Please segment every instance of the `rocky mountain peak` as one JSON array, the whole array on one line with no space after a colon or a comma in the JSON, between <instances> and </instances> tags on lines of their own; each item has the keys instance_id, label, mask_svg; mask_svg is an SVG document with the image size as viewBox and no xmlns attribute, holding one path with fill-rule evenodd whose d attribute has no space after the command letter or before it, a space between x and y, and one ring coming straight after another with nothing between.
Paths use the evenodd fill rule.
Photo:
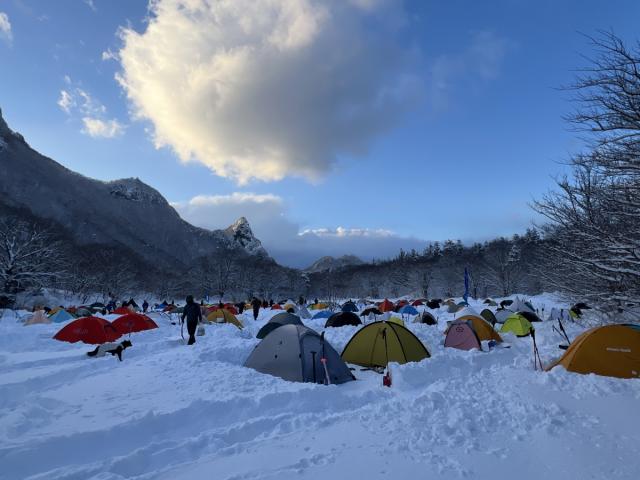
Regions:
<instances>
[{"instance_id":1,"label":"rocky mountain peak","mask_svg":"<svg viewBox=\"0 0 640 480\"><path fill-rule=\"evenodd\" d=\"M126 199L131 201L158 204L163 204L167 203L163 196L157 191L137 178L126 178L107 182L110 194L113 196Z\"/></svg>"},{"instance_id":2,"label":"rocky mountain peak","mask_svg":"<svg viewBox=\"0 0 640 480\"><path fill-rule=\"evenodd\" d=\"M231 241L241 247L250 254L257 254L267 256L267 253L259 240L255 237L247 219L243 216L226 229L225 233Z\"/></svg>"}]
</instances>

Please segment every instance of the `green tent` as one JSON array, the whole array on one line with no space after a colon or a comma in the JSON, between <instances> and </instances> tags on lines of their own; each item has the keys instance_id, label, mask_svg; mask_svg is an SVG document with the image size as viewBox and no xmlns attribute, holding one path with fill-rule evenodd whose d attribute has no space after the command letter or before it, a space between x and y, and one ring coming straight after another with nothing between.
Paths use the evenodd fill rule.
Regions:
<instances>
[{"instance_id":1,"label":"green tent","mask_svg":"<svg viewBox=\"0 0 640 480\"><path fill-rule=\"evenodd\" d=\"M386 367L389 362L396 362L402 364L409 362L417 362L430 357L430 353L417 337L405 327L393 322L378 321L368 324L357 332L349 341L343 351L341 357L345 362L367 367Z\"/></svg>"},{"instance_id":2,"label":"green tent","mask_svg":"<svg viewBox=\"0 0 640 480\"><path fill-rule=\"evenodd\" d=\"M501 333L513 333L519 337L529 336L533 328L532 324L525 317L518 313L514 313L507 318L504 323L501 329Z\"/></svg>"}]
</instances>

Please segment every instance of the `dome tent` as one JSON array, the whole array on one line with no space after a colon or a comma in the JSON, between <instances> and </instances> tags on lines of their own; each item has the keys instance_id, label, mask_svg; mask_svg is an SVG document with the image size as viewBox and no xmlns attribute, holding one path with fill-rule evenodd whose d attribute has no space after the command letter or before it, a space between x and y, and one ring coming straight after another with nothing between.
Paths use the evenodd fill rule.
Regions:
<instances>
[{"instance_id":1,"label":"dome tent","mask_svg":"<svg viewBox=\"0 0 640 480\"><path fill-rule=\"evenodd\" d=\"M423 323L427 324L428 325L436 325L437 323L437 319L430 313L426 311L423 312L423 313L414 320L414 322Z\"/></svg>"},{"instance_id":2,"label":"dome tent","mask_svg":"<svg viewBox=\"0 0 640 480\"><path fill-rule=\"evenodd\" d=\"M259 343L246 360L244 366L262 373L273 375L289 381L302 382L325 383L325 365L328 372L330 383L341 384L355 379L348 367L329 343L319 334L306 326L289 324L281 326L269 334ZM326 358L326 362L323 366L321 358Z\"/></svg>"},{"instance_id":3,"label":"dome tent","mask_svg":"<svg viewBox=\"0 0 640 480\"><path fill-rule=\"evenodd\" d=\"M345 311L335 313L328 318L325 324L325 328L332 327L341 327L347 325L355 325L353 326L361 325L362 323L359 317L355 313L351 312L343 312Z\"/></svg>"},{"instance_id":4,"label":"dome tent","mask_svg":"<svg viewBox=\"0 0 640 480\"><path fill-rule=\"evenodd\" d=\"M444 345L444 347L451 348L455 348L463 350L470 350L475 348L482 351L481 342L471 322L462 320L455 320L449 327L446 334Z\"/></svg>"},{"instance_id":5,"label":"dome tent","mask_svg":"<svg viewBox=\"0 0 640 480\"><path fill-rule=\"evenodd\" d=\"M516 312L506 309L500 309L495 312L496 323L504 324L507 319Z\"/></svg>"},{"instance_id":6,"label":"dome tent","mask_svg":"<svg viewBox=\"0 0 640 480\"><path fill-rule=\"evenodd\" d=\"M346 302L342 305L341 310L343 312L356 312L359 310L357 306L354 302L350 301Z\"/></svg>"},{"instance_id":7,"label":"dome tent","mask_svg":"<svg viewBox=\"0 0 640 480\"><path fill-rule=\"evenodd\" d=\"M57 323L61 323L75 318L72 314L67 311L63 309L60 309L49 317L52 322Z\"/></svg>"},{"instance_id":8,"label":"dome tent","mask_svg":"<svg viewBox=\"0 0 640 480\"><path fill-rule=\"evenodd\" d=\"M208 314L206 318L209 322L218 323L230 323L241 329L244 327L240 320L232 313L225 308L215 310Z\"/></svg>"},{"instance_id":9,"label":"dome tent","mask_svg":"<svg viewBox=\"0 0 640 480\"><path fill-rule=\"evenodd\" d=\"M450 325L453 325L457 321L468 322L474 330L480 341L488 341L493 340L497 342L501 342L503 341L501 337L485 319L477 315L466 315L459 318Z\"/></svg>"},{"instance_id":10,"label":"dome tent","mask_svg":"<svg viewBox=\"0 0 640 480\"><path fill-rule=\"evenodd\" d=\"M287 312L283 312L275 315L261 328L255 338L261 339L265 338L268 334L280 327L287 325L303 325L301 319L296 315Z\"/></svg>"},{"instance_id":11,"label":"dome tent","mask_svg":"<svg viewBox=\"0 0 640 480\"><path fill-rule=\"evenodd\" d=\"M409 362L417 362L430 357L430 353L418 338L407 328L392 322L379 321L368 324L361 329L349 340L342 353L342 359L346 362L366 367L386 367L389 362L396 362L402 364Z\"/></svg>"},{"instance_id":12,"label":"dome tent","mask_svg":"<svg viewBox=\"0 0 640 480\"><path fill-rule=\"evenodd\" d=\"M497 321L496 317L493 312L489 309L486 308L480 312L480 316L483 318L493 326L497 323Z\"/></svg>"},{"instance_id":13,"label":"dome tent","mask_svg":"<svg viewBox=\"0 0 640 480\"><path fill-rule=\"evenodd\" d=\"M550 365L547 371L559 365L563 365L568 371L584 374L592 373L598 375L622 378L640 378L640 326L631 324L619 324L597 327L593 328L584 332L573 341L562 357Z\"/></svg>"},{"instance_id":14,"label":"dome tent","mask_svg":"<svg viewBox=\"0 0 640 480\"><path fill-rule=\"evenodd\" d=\"M506 320L503 325L500 331L503 333L513 333L519 337L524 337L530 335L531 331L533 327L529 321L525 317L518 313L512 313Z\"/></svg>"}]
</instances>

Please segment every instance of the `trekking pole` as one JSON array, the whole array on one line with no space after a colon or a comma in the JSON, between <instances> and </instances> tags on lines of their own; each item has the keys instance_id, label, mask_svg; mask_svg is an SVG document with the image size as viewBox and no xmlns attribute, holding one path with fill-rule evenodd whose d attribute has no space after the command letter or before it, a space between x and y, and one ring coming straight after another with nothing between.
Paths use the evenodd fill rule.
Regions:
<instances>
[{"instance_id":1,"label":"trekking pole","mask_svg":"<svg viewBox=\"0 0 640 480\"><path fill-rule=\"evenodd\" d=\"M559 327L568 343L570 344L571 342L564 328L560 318L558 320Z\"/></svg>"},{"instance_id":2,"label":"trekking pole","mask_svg":"<svg viewBox=\"0 0 640 480\"><path fill-rule=\"evenodd\" d=\"M386 372L383 377L383 386L391 387L392 383L391 373L390 371L388 353L388 349L386 332L386 328L382 329L382 334L384 341L385 348L386 364Z\"/></svg>"},{"instance_id":3,"label":"trekking pole","mask_svg":"<svg viewBox=\"0 0 640 480\"><path fill-rule=\"evenodd\" d=\"M531 326L530 333L533 341L534 353L534 369L537 370L537 367L536 360L540 367L541 372L543 369L535 337L535 329Z\"/></svg>"},{"instance_id":4,"label":"trekking pole","mask_svg":"<svg viewBox=\"0 0 640 480\"><path fill-rule=\"evenodd\" d=\"M327 365L327 361L325 349L325 347L324 330L321 335L322 345L322 355L320 360L323 366L325 375L325 385L330 385L331 383Z\"/></svg>"},{"instance_id":5,"label":"trekking pole","mask_svg":"<svg viewBox=\"0 0 640 480\"><path fill-rule=\"evenodd\" d=\"M317 352L313 351L311 351L313 368L313 382L316 383L317 383L316 372L316 368L315 357Z\"/></svg>"}]
</instances>

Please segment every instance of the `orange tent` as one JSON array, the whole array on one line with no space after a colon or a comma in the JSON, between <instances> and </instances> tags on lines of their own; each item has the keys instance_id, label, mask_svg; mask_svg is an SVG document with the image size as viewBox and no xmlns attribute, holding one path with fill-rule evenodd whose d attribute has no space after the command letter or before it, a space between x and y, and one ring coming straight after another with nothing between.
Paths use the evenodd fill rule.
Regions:
<instances>
[{"instance_id":1,"label":"orange tent","mask_svg":"<svg viewBox=\"0 0 640 480\"><path fill-rule=\"evenodd\" d=\"M573 341L562 357L550 365L547 370L551 369L558 365L562 365L569 371L584 374L593 373L598 375L622 378L640 378L640 326L631 324L619 324L597 327L584 332Z\"/></svg>"},{"instance_id":2,"label":"orange tent","mask_svg":"<svg viewBox=\"0 0 640 480\"><path fill-rule=\"evenodd\" d=\"M380 303L379 308L380 311L385 312L389 311L393 311L394 307L394 304L387 299L384 300L384 301Z\"/></svg>"}]
</instances>

